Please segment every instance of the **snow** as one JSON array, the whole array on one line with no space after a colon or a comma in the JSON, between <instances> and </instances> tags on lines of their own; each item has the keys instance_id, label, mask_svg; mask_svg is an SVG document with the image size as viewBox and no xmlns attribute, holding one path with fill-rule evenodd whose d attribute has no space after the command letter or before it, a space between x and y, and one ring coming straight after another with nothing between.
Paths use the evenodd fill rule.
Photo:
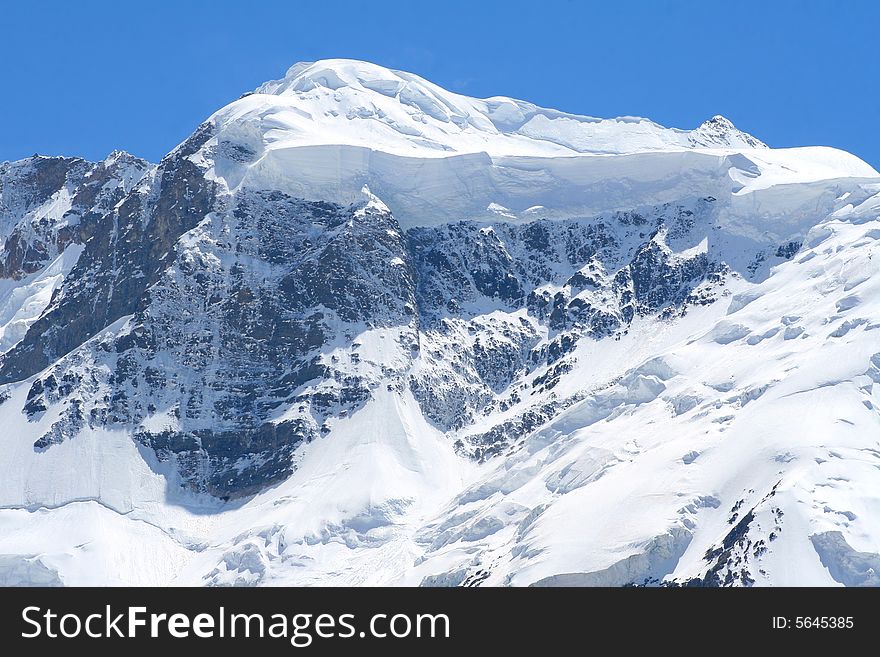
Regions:
<instances>
[{"instance_id":1,"label":"snow","mask_svg":"<svg viewBox=\"0 0 880 657\"><path fill-rule=\"evenodd\" d=\"M283 79L269 82L210 117L220 132L194 158L212 166L213 176L231 189L243 186L283 190L297 197L355 203L364 183L387 204L404 227L457 220L492 218L498 205L512 218L531 219L535 206L545 206L547 216L589 215L677 199L710 187L716 196L741 195L797 183L877 177L877 172L853 155L830 148L771 149L732 126L725 118L715 117L694 131L665 128L642 118L598 119L551 110L509 98L476 99L449 92L415 75L353 60L327 60L294 65ZM224 158L228 143L246 147L247 157ZM762 205L763 197L748 202Z\"/></svg>"},{"instance_id":2,"label":"snow","mask_svg":"<svg viewBox=\"0 0 880 657\"><path fill-rule=\"evenodd\" d=\"M533 155L571 155L579 153L623 153L658 149L687 148L700 133L666 128L639 117L601 119L565 113L505 97L478 99L452 93L414 74L353 60L334 59L293 65L281 80L268 82L215 115L222 121L261 120L271 149L297 145L336 144L358 145L404 156L436 157L451 153L485 152L492 156ZM738 131L727 121L720 138L732 138L736 146L742 145Z\"/></svg>"},{"instance_id":3,"label":"snow","mask_svg":"<svg viewBox=\"0 0 880 657\"><path fill-rule=\"evenodd\" d=\"M423 517L461 488L475 466L455 456L450 442L426 423L410 393L400 395L381 389L364 409L335 423L331 434L305 447L299 470L283 485L256 497L241 509L225 514L211 544L177 580L181 583L197 583L222 555L235 552L237 545L256 539L272 542L285 565L283 569L267 563L260 584L317 583L337 585L381 584L388 572L403 568L418 553L411 536Z\"/></svg>"},{"instance_id":4,"label":"snow","mask_svg":"<svg viewBox=\"0 0 880 657\"><path fill-rule=\"evenodd\" d=\"M480 331L500 342L517 330L546 345L554 336L522 307L512 312L489 300L463 304L474 320L455 324L446 335L420 330L421 355L403 349L405 327L360 327L351 340L326 344L317 358L341 375L364 375L371 397L360 409L328 419L329 433L297 449L292 477L254 496L229 503L183 491L174 468L132 439L132 427L86 427L75 437L40 451L33 445L61 416L57 404L30 418L21 412L35 376L0 390L0 583L191 585L569 584L614 585L703 577L710 565L704 555L720 546L746 518L745 541L733 543L756 585L827 585L876 583L880 532L880 175L855 156L825 147L770 149L717 116L694 131L669 129L640 118L599 119L572 115L504 97L477 99L451 93L414 75L348 59L301 64L213 115L218 131L193 157L227 193L243 188L276 189L305 198L361 204L353 220L390 209L405 228L471 219L488 221L481 234L503 240L505 226L539 218L571 219L712 197L718 219L693 240L659 232L653 240L680 261L714 253L732 268L720 299L668 320L642 316L613 338L580 340L571 354L572 367L550 391L537 386L496 391L500 404L446 434L426 418L408 385L391 385L386 369L415 377L429 370L458 367L454 355ZM72 244L43 269L19 281L0 280L0 354L13 347L45 309L83 250ZM503 454L480 464L456 452L454 442L486 431L542 404L564 402L551 418L525 433ZM223 264L211 248L223 217L210 215L175 245L187 265L213 271ZM67 358L74 372L103 371L97 342L130 329L125 316ZM803 240L793 257L753 262L756 251ZM176 422L160 409L142 427L158 431ZM61 194L39 211L60 219L68 202ZM280 406L273 422L295 416L294 406ZM562 288L553 271L544 289L552 295ZM579 292L598 307L609 301ZM501 242L506 257L522 256Z\"/></svg>"},{"instance_id":5,"label":"snow","mask_svg":"<svg viewBox=\"0 0 880 657\"><path fill-rule=\"evenodd\" d=\"M6 578L19 572L16 580L0 582L7 585L45 585L54 581L67 586L86 586L99 581L106 586L158 586L166 584L188 562L189 552L153 525L128 519L94 501L73 502L58 509L14 510L0 510L0 577ZM27 573L21 574L21 557L13 561L11 555L39 555L37 562L42 565L41 569L29 568Z\"/></svg>"},{"instance_id":6,"label":"snow","mask_svg":"<svg viewBox=\"0 0 880 657\"><path fill-rule=\"evenodd\" d=\"M61 285L66 275L72 270L83 250L84 246L75 244L70 246L43 269L30 275L19 281L8 279L0 279L0 354L5 353L22 339L30 326L38 319L49 304L53 294Z\"/></svg>"},{"instance_id":7,"label":"snow","mask_svg":"<svg viewBox=\"0 0 880 657\"><path fill-rule=\"evenodd\" d=\"M877 299L877 266L871 258L877 242L856 251L849 247L865 234L865 228L838 223L833 241L823 243L817 258L783 264L765 282L751 289L757 299L725 318L691 318L696 335L665 348L650 347L670 367L675 376L655 383L660 394L623 398L598 415L593 397L570 409L525 442L521 456L504 461L485 481L502 475L508 481L519 471L528 471L527 484L508 492L467 497L481 502L480 516L501 503L542 510L519 538L497 535L450 562L452 547L414 568L413 579L474 560L474 549L484 553L480 561L499 570L486 584L529 584L564 573L604 573L601 578L574 579L572 583L619 584L664 572L679 579L698 575L704 554L729 531L728 510L740 499L757 508L757 523L767 537L773 526L768 503L759 501L780 481L774 504L785 512L781 529L761 565L773 578L757 575L757 584L794 585L835 585L808 537L840 530L853 550L865 553L863 560L877 559L878 535L880 417L877 412L877 382L863 373L876 371L876 321L829 342L827 327L845 321L837 307L847 298L846 281L871 271L860 298ZM806 327L806 337L795 346L776 335L750 345L745 335L761 333L781 316ZM671 569L646 557L604 572L632 555L653 554L658 536L674 536L659 542L674 564ZM880 309L874 301L853 306L848 300L846 313L876 318ZM667 402L688 395L696 401L670 415ZM827 285L817 286L824 272L841 267L847 272ZM740 328L735 336L718 328L734 321ZM471 489L489 492L499 489L479 482ZM719 345L718 334L731 336Z\"/></svg>"},{"instance_id":8,"label":"snow","mask_svg":"<svg viewBox=\"0 0 880 657\"><path fill-rule=\"evenodd\" d=\"M29 385L15 386L12 400L0 406L4 428L2 504L11 508L0 512L0 554L35 554L66 583L196 583L325 584L413 583L491 562L493 570L485 584L573 583L616 584L658 573L681 578L698 575L703 555L729 531L728 515L738 499L753 508L765 538L773 525L771 506L760 500L780 481L773 504L785 512L781 531L761 563L773 580L756 575L756 583L836 585L824 563L837 543L828 539L817 553L809 537L838 531L861 561L877 551L879 526L880 374L876 335L880 278L876 277L879 220L855 224L836 218L828 221L832 234L796 260L779 265L762 284L737 283L753 300L736 310L728 301L697 309L677 323L635 325L622 341L582 343L576 367L560 385L560 395L591 380L595 393L531 436L512 458L477 466L454 455L449 440L425 422L412 396L379 389L367 407L334 423L331 433L303 449L299 470L286 482L232 509L210 514L169 494L169 482L122 431L93 431L38 455L21 437L34 434L17 408ZM392 360L394 335L370 330L355 338L365 360ZM774 324L803 327L807 336L792 343L778 333L751 345L746 336L767 334ZM838 338L828 338L833 329L854 317L870 320ZM672 413L673 400L693 399ZM605 389L603 381L621 381Z\"/></svg>"}]
</instances>

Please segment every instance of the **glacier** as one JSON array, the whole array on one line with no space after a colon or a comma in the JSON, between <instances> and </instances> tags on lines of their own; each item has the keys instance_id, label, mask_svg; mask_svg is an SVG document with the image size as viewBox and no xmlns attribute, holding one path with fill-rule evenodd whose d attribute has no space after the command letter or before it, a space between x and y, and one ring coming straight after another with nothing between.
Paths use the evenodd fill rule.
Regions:
<instances>
[{"instance_id":1,"label":"glacier","mask_svg":"<svg viewBox=\"0 0 880 657\"><path fill-rule=\"evenodd\" d=\"M875 585L880 548L880 202L880 174L852 154L826 147L772 148L717 115L691 131L667 128L637 117L597 120L502 97L475 99L450 92L414 75L355 60L301 63L213 114L157 165L118 151L101 162L38 155L0 168L0 583L44 585L800 586Z\"/></svg>"}]
</instances>

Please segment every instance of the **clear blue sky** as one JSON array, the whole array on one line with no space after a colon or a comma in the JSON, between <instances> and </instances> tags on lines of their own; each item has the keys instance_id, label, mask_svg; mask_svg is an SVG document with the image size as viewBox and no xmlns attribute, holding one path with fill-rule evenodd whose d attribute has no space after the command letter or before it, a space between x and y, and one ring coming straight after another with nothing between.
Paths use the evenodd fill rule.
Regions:
<instances>
[{"instance_id":1,"label":"clear blue sky","mask_svg":"<svg viewBox=\"0 0 880 657\"><path fill-rule=\"evenodd\" d=\"M495 2L353 0L233 2L229 1L125 2L18 0L3 3L0 78L0 161L34 154L75 154L98 160L117 147L157 161L210 113L265 80L280 77L292 62L333 57L359 58L414 72L452 90L475 96L508 95L571 112L599 116L640 115L673 127L691 128L718 112L773 146L831 145L848 150L880 168L880 3L875 0L647 1L604 0L600 2L543 0Z\"/></svg>"}]
</instances>

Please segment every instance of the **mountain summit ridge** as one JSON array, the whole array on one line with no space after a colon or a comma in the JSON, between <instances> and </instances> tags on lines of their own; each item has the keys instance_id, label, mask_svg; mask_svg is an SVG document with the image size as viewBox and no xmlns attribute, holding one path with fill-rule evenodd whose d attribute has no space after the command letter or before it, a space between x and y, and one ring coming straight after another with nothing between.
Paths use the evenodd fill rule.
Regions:
<instances>
[{"instance_id":1,"label":"mountain summit ridge","mask_svg":"<svg viewBox=\"0 0 880 657\"><path fill-rule=\"evenodd\" d=\"M197 157L210 168L209 176L232 190L241 186L281 190L295 197L328 199L344 205L360 201L359 191L365 183L389 206L403 227L466 219L490 219L498 206L513 220L534 220L535 212L547 218L561 218L663 203L694 193L690 179L713 179L711 196L744 195L779 185L878 175L870 166L848 153L823 147L772 149L717 116L691 131L663 127L647 119L583 117L504 97L477 99L450 92L415 75L353 60L323 60L294 65L284 79L271 81L214 113L206 124L213 133Z\"/></svg>"},{"instance_id":2,"label":"mountain summit ridge","mask_svg":"<svg viewBox=\"0 0 880 657\"><path fill-rule=\"evenodd\" d=\"M622 153L646 150L694 148L763 148L763 143L737 129L724 118L725 130L718 130L707 140L698 128L692 131L663 127L647 119L632 116L603 119L539 107L535 104L502 96L479 99L448 91L414 74L356 60L330 59L293 64L283 78L263 83L253 93L257 95L272 95L289 101L290 107L305 113L315 120L328 112L338 119L343 116L320 102L328 97L345 109L344 118L376 121L403 132L406 136L431 140L432 148L454 152L475 152L482 147L491 155L605 153ZM392 143L379 141L377 148L400 148ZM545 143L528 146L528 138ZM329 131L333 122L326 122L324 127ZM345 132L333 135L344 139Z\"/></svg>"}]
</instances>

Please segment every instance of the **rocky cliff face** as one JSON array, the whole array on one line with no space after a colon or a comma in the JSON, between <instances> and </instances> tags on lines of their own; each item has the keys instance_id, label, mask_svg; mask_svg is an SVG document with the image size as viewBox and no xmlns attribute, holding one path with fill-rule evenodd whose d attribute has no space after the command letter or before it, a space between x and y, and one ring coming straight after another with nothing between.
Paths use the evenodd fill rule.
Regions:
<instances>
[{"instance_id":1,"label":"rocky cliff face","mask_svg":"<svg viewBox=\"0 0 880 657\"><path fill-rule=\"evenodd\" d=\"M418 276L418 299L425 342L433 346L421 355L427 365L410 382L427 416L446 431L462 429L473 422L475 416L516 406L533 391L548 392L573 365L571 354L582 339L601 340L623 334L636 316L673 317L685 313L690 305L711 303L721 290L728 269L718 254L700 250L677 253L668 245L697 244L712 229L715 214L711 200L698 199L683 205L669 205L588 218L552 222L540 220L518 225L465 222L434 228L413 228L408 233ZM481 459L499 453L511 441L534 428L558 407L556 402L542 412L530 408L522 420L483 434L459 439L459 448Z\"/></svg>"},{"instance_id":2,"label":"rocky cliff face","mask_svg":"<svg viewBox=\"0 0 880 657\"><path fill-rule=\"evenodd\" d=\"M58 294L54 296L50 305L30 328L23 340L4 356L0 370L0 381L19 380L32 375L85 342L100 330L136 309L144 292L170 263L172 248L179 237L192 228L210 211L213 198L211 183L205 180L197 167L185 158L206 136L205 130L201 130L144 177L106 213L89 215L93 224L82 254Z\"/></svg>"},{"instance_id":3,"label":"rocky cliff face","mask_svg":"<svg viewBox=\"0 0 880 657\"><path fill-rule=\"evenodd\" d=\"M39 270L72 243L81 245L92 237L102 216L111 210L126 195L149 168L149 164L126 153L115 152L102 162L92 163L78 158L40 157L0 165L0 224L5 241L0 262L0 278L19 280Z\"/></svg>"},{"instance_id":4,"label":"rocky cliff face","mask_svg":"<svg viewBox=\"0 0 880 657\"><path fill-rule=\"evenodd\" d=\"M456 433L457 450L481 461L496 456L575 399L553 396L534 409L523 400L550 390L575 363L571 355L581 340L604 340L623 333L636 316L675 317L717 298L729 269L717 255L697 247L716 221L713 201L706 199L587 218L519 224L468 222L404 231L377 199L349 207L297 199L277 191L242 190L223 194L188 157L213 133L207 124L99 219L93 215L94 234L51 305L17 346L3 357L0 377L18 381L61 359L32 382L23 412L34 421L53 403L65 410L34 445L40 450L74 437L85 425L132 427L135 439L175 465L186 486L227 499L252 494L291 475L296 447L330 431L334 419L358 410L376 388L411 389L425 416L444 431ZM359 355L358 334L386 328L388 347L381 361ZM517 407L520 415L473 435L466 431L476 417ZM82 346L116 321L119 334Z\"/></svg>"},{"instance_id":5,"label":"rocky cliff face","mask_svg":"<svg viewBox=\"0 0 880 657\"><path fill-rule=\"evenodd\" d=\"M18 346L3 358L3 376L14 381L52 360L70 354L32 383L24 413L38 420L51 403L63 405L62 415L34 445L40 450L74 437L84 425L136 427L135 438L156 451L162 460L173 459L187 485L225 498L250 494L289 475L295 446L327 431L324 419L356 409L370 396L365 378L335 367L336 356L325 360L322 347L345 344L348 360L357 360L356 345L350 344L359 327L400 327L399 343L406 354L418 352L416 305L409 261L401 231L386 208L378 204L352 208L294 199L280 193L244 191L231 197L217 197L199 170L185 159L190 145L185 144L100 223L101 233L88 244L59 295ZM118 319L124 322L121 335L75 350ZM392 374L391 364L378 363L374 379Z\"/></svg>"}]
</instances>

